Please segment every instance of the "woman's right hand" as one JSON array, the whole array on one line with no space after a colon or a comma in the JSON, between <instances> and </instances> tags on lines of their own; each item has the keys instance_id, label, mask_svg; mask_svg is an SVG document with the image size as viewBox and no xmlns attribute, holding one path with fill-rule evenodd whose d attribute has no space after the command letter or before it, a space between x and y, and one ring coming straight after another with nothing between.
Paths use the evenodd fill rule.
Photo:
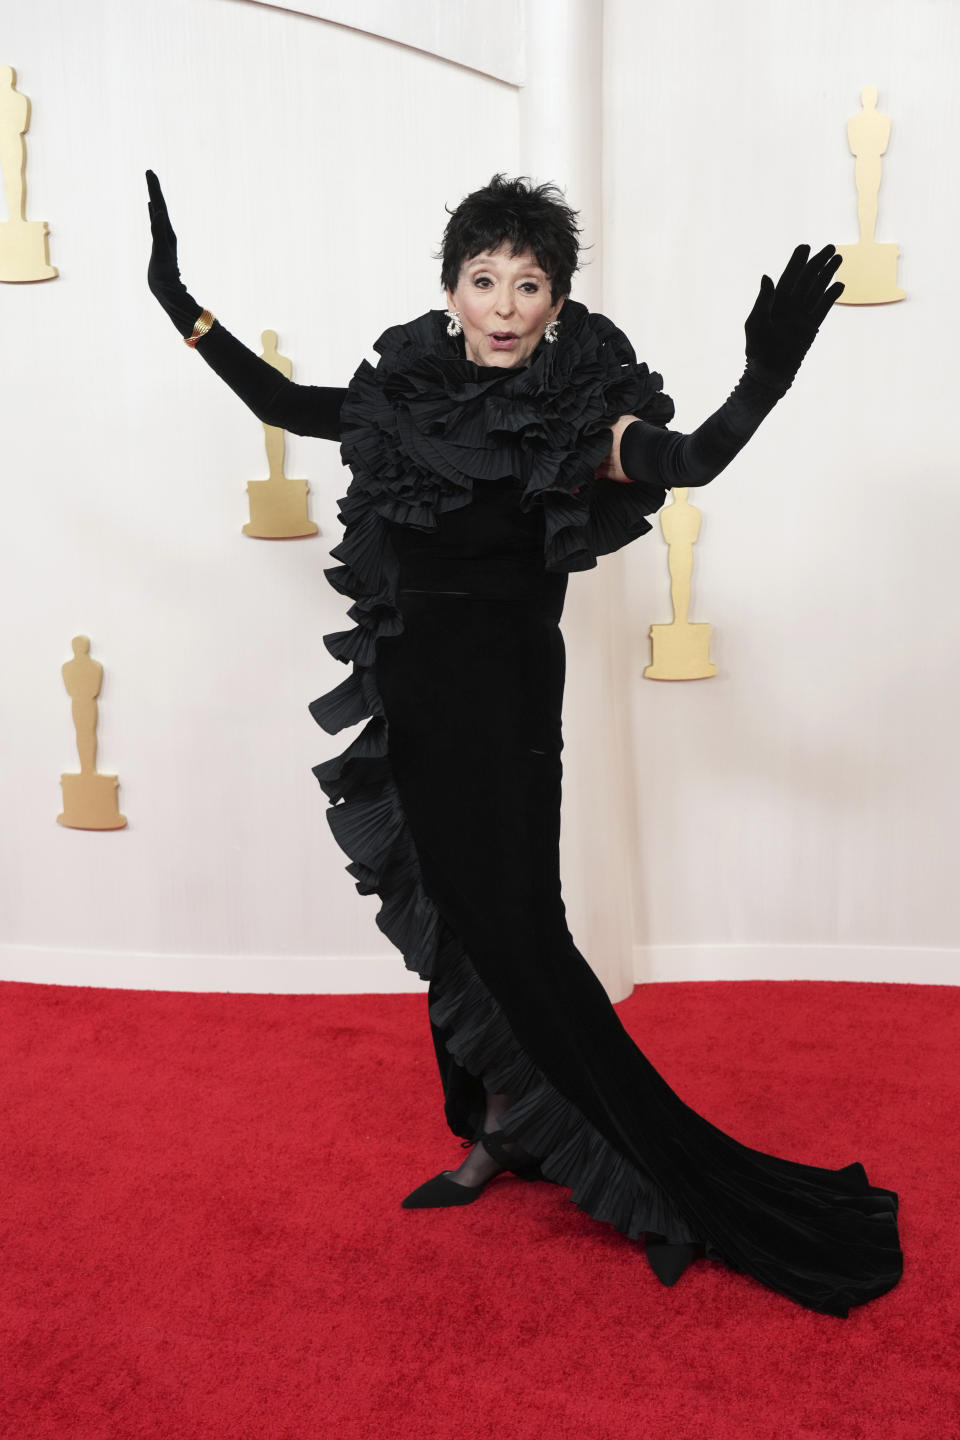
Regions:
<instances>
[{"instance_id":1,"label":"woman's right hand","mask_svg":"<svg viewBox=\"0 0 960 1440\"><path fill-rule=\"evenodd\" d=\"M169 316L179 333L185 337L190 335L203 308L191 296L181 280L178 265L176 236L171 225L164 197L156 173L147 169L146 174L149 198L148 210L150 218L152 235L152 248L147 275L149 288Z\"/></svg>"}]
</instances>

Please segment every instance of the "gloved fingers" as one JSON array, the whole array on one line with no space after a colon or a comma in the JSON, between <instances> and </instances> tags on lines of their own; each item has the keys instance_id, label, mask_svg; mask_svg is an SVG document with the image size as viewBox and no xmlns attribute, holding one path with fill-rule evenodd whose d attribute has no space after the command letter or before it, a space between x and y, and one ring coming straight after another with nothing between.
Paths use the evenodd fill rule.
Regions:
<instances>
[{"instance_id":1,"label":"gloved fingers","mask_svg":"<svg viewBox=\"0 0 960 1440\"><path fill-rule=\"evenodd\" d=\"M808 244L800 244L795 249L777 282L776 290L780 295L792 292L804 270L809 258L810 248Z\"/></svg>"},{"instance_id":2,"label":"gloved fingers","mask_svg":"<svg viewBox=\"0 0 960 1440\"><path fill-rule=\"evenodd\" d=\"M818 272L824 268L836 255L836 248L833 244L828 244L820 251L810 259L809 266L814 270Z\"/></svg>"},{"instance_id":3,"label":"gloved fingers","mask_svg":"<svg viewBox=\"0 0 960 1440\"><path fill-rule=\"evenodd\" d=\"M791 376L795 374L827 313L843 290L843 284L830 282L843 261L834 246L829 244L812 256L808 244L801 244L795 248L775 287L769 276L763 276L759 294L745 326L748 358L760 360L773 372Z\"/></svg>"},{"instance_id":4,"label":"gloved fingers","mask_svg":"<svg viewBox=\"0 0 960 1440\"><path fill-rule=\"evenodd\" d=\"M758 323L768 321L771 311L774 294L774 284L770 276L763 274L760 286L755 302L745 323L745 327L748 331Z\"/></svg>"},{"instance_id":5,"label":"gloved fingers","mask_svg":"<svg viewBox=\"0 0 960 1440\"><path fill-rule=\"evenodd\" d=\"M152 205L163 204L163 196L158 177L155 172L148 168L145 172L148 190L149 202Z\"/></svg>"},{"instance_id":6,"label":"gloved fingers","mask_svg":"<svg viewBox=\"0 0 960 1440\"><path fill-rule=\"evenodd\" d=\"M829 287L819 304L813 312L813 319L818 329L825 317L845 288L844 283L837 282Z\"/></svg>"},{"instance_id":7,"label":"gloved fingers","mask_svg":"<svg viewBox=\"0 0 960 1440\"><path fill-rule=\"evenodd\" d=\"M158 177L152 170L146 170L146 176L149 196L148 211L151 222L151 228L154 241L165 245L176 252L176 237L171 224L165 200Z\"/></svg>"},{"instance_id":8,"label":"gloved fingers","mask_svg":"<svg viewBox=\"0 0 960 1440\"><path fill-rule=\"evenodd\" d=\"M821 268L819 272L825 282L839 269L843 262L843 256L832 247L830 247L833 252Z\"/></svg>"},{"instance_id":9,"label":"gloved fingers","mask_svg":"<svg viewBox=\"0 0 960 1440\"><path fill-rule=\"evenodd\" d=\"M804 302L804 315L806 322L815 330L821 322L822 317L827 311L823 308L826 295L831 288L830 283L837 267L832 267L825 276L818 277L816 284L812 286L809 293ZM841 293L834 290L834 294ZM830 308L828 303L826 310Z\"/></svg>"},{"instance_id":10,"label":"gloved fingers","mask_svg":"<svg viewBox=\"0 0 960 1440\"><path fill-rule=\"evenodd\" d=\"M823 294L833 275L842 262L842 257L837 254L834 246L829 245L809 261L803 278L801 294L805 307L810 311L818 306Z\"/></svg>"}]
</instances>

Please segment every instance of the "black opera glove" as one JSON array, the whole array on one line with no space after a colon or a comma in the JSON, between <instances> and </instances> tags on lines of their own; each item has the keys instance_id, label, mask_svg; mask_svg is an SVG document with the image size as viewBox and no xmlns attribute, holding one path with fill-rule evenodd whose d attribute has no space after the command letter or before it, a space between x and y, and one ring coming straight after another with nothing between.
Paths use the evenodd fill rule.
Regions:
<instances>
[{"instance_id":1,"label":"black opera glove","mask_svg":"<svg viewBox=\"0 0 960 1440\"><path fill-rule=\"evenodd\" d=\"M262 422L300 434L333 440L340 440L340 410L346 391L342 388L297 385L241 343L216 320L196 350L212 370L234 391ZM180 277L177 255L177 243L157 175L149 169L146 173L153 244L148 270L148 285L183 338L190 336L203 309L188 292Z\"/></svg>"},{"instance_id":2,"label":"black opera glove","mask_svg":"<svg viewBox=\"0 0 960 1440\"><path fill-rule=\"evenodd\" d=\"M152 249L147 274L149 288L169 316L181 336L186 337L190 335L203 309L190 295L181 279L178 264L176 236L170 221L165 200L156 174L151 170L146 170L149 199L148 207L152 236Z\"/></svg>"},{"instance_id":3,"label":"black opera glove","mask_svg":"<svg viewBox=\"0 0 960 1440\"><path fill-rule=\"evenodd\" d=\"M830 282L842 259L830 244L811 258L807 244L796 247L775 288L770 277L763 275L759 294L745 325L747 365L739 383L723 405L691 434L672 432L638 421L623 430L620 446L620 466L629 479L646 483L658 482L666 488L702 486L717 477L743 447L791 384L826 314L842 292L843 284Z\"/></svg>"},{"instance_id":4,"label":"black opera glove","mask_svg":"<svg viewBox=\"0 0 960 1440\"><path fill-rule=\"evenodd\" d=\"M746 354L759 378L768 378L771 384L789 386L827 313L845 287L840 283L829 283L843 261L833 245L828 245L811 258L809 245L801 244L794 251L776 285L768 275L763 275L757 299L745 323Z\"/></svg>"},{"instance_id":5,"label":"black opera glove","mask_svg":"<svg viewBox=\"0 0 960 1440\"><path fill-rule=\"evenodd\" d=\"M628 480L648 485L659 485L666 489L703 486L714 479L740 451L787 389L787 382L775 386L758 377L754 370L755 361L750 361L738 385L722 406L689 435L672 431L638 420L626 427L620 438L620 465Z\"/></svg>"}]
</instances>

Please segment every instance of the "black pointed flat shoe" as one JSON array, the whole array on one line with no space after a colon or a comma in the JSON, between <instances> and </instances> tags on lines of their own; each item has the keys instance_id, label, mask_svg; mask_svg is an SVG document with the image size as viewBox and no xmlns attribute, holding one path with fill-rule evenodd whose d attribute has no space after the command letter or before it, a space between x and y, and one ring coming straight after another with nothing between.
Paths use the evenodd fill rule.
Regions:
<instances>
[{"instance_id":1,"label":"black pointed flat shoe","mask_svg":"<svg viewBox=\"0 0 960 1440\"><path fill-rule=\"evenodd\" d=\"M458 1183L451 1178L449 1172L442 1172L420 1186L402 1200L402 1208L414 1209L423 1208L441 1208L467 1205L478 1199L489 1181L477 1186L469 1187Z\"/></svg>"},{"instance_id":2,"label":"black pointed flat shoe","mask_svg":"<svg viewBox=\"0 0 960 1440\"><path fill-rule=\"evenodd\" d=\"M442 1208L469 1204L478 1198L496 1175L476 1187L464 1186L453 1180L449 1171L445 1171L429 1180L408 1195L401 1203L403 1208ZM462 1141L464 1149L480 1143L491 1158L499 1163L501 1167L523 1179L542 1179L538 1160L513 1142L508 1142L503 1131L499 1129L491 1132L481 1132L472 1140Z\"/></svg>"},{"instance_id":3,"label":"black pointed flat shoe","mask_svg":"<svg viewBox=\"0 0 960 1440\"><path fill-rule=\"evenodd\" d=\"M674 1285L693 1261L703 1253L703 1246L695 1242L668 1244L663 1236L647 1235L645 1251L650 1266L662 1284L669 1287Z\"/></svg>"}]
</instances>

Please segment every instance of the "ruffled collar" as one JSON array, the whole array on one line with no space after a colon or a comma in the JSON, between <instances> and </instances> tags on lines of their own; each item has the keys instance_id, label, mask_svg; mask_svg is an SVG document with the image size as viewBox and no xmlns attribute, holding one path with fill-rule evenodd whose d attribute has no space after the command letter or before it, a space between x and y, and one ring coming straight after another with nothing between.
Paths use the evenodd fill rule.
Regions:
<instances>
[{"instance_id":1,"label":"ruffled collar","mask_svg":"<svg viewBox=\"0 0 960 1440\"><path fill-rule=\"evenodd\" d=\"M673 414L673 403L662 391L662 378L637 361L629 340L609 319L568 298L563 307L557 344L540 343L522 368L482 367L464 358L462 338L447 335L448 313L438 309L385 331L374 347L380 356L376 369L365 360L353 376L341 413L343 461L353 470L352 497L362 493L384 519L433 529L438 514L469 503L476 482L513 479L521 489L521 507L546 503L548 542L560 530L587 524L595 470L610 451L610 426L619 415L632 413L654 424L666 424Z\"/></svg>"}]
</instances>

